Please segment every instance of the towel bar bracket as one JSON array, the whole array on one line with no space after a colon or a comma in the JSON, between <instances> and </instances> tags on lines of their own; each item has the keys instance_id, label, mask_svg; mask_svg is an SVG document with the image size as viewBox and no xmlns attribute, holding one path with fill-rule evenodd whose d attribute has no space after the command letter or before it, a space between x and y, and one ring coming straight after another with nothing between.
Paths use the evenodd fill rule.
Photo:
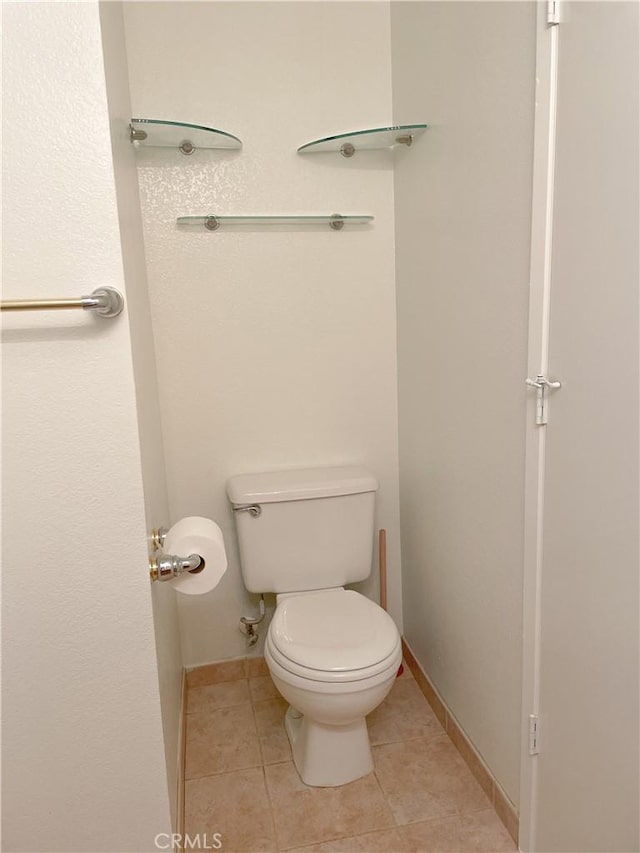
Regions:
<instances>
[{"instance_id":1,"label":"towel bar bracket","mask_svg":"<svg viewBox=\"0 0 640 853\"><path fill-rule=\"evenodd\" d=\"M94 310L98 316L111 319L118 316L124 308L124 299L121 293L114 288L106 286L95 290L89 295L76 298L16 300L3 300L0 304L0 311L66 310L71 309L84 309Z\"/></svg>"}]
</instances>

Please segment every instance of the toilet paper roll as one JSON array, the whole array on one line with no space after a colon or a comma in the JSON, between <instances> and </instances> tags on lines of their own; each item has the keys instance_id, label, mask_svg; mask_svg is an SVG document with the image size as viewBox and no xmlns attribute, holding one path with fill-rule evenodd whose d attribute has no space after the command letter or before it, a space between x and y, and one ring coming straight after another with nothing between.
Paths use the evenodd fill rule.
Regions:
<instances>
[{"instance_id":1,"label":"toilet paper roll","mask_svg":"<svg viewBox=\"0 0 640 853\"><path fill-rule=\"evenodd\" d=\"M195 516L182 518L168 530L163 549L164 553L186 557L196 553L203 558L205 564L203 569L196 573L187 572L168 582L179 592L192 595L204 594L215 588L225 572L228 564L222 532L218 525L210 519Z\"/></svg>"}]
</instances>

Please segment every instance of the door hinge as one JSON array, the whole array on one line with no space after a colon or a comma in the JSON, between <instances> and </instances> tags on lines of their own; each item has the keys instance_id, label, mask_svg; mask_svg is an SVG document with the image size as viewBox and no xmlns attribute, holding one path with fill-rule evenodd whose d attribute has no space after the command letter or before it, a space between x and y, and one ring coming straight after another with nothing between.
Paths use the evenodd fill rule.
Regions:
<instances>
[{"instance_id":1,"label":"door hinge","mask_svg":"<svg viewBox=\"0 0 640 853\"><path fill-rule=\"evenodd\" d=\"M561 388L561 382L556 380L551 380L543 374L538 374L535 379L527 378L525 381L526 385L536 388L536 425L546 425L548 420L547 390L556 390Z\"/></svg>"},{"instance_id":2,"label":"door hinge","mask_svg":"<svg viewBox=\"0 0 640 853\"><path fill-rule=\"evenodd\" d=\"M537 714L529 714L529 754L533 756L539 754L540 724L539 718Z\"/></svg>"},{"instance_id":3,"label":"door hinge","mask_svg":"<svg viewBox=\"0 0 640 853\"><path fill-rule=\"evenodd\" d=\"M560 0L548 0L547 5L547 25L558 25L560 22L560 12L559 10Z\"/></svg>"}]
</instances>

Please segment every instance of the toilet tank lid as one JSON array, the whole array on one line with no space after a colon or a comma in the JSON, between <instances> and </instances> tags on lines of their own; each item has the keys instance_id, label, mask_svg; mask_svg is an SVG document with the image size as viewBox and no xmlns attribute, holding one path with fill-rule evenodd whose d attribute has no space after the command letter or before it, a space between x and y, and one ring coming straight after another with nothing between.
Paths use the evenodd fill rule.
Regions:
<instances>
[{"instance_id":1,"label":"toilet tank lid","mask_svg":"<svg viewBox=\"0 0 640 853\"><path fill-rule=\"evenodd\" d=\"M379 485L373 474L366 469L358 467L325 468L280 471L238 475L230 478L227 482L227 492L229 499L233 505L256 503L271 503L356 494L376 491Z\"/></svg>"}]
</instances>

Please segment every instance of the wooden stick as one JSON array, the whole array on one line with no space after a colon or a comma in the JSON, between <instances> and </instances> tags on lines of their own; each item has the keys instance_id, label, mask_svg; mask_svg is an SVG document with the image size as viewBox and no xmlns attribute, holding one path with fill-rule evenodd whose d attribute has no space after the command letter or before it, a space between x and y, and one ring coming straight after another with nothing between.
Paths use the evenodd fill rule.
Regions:
<instances>
[{"instance_id":1,"label":"wooden stick","mask_svg":"<svg viewBox=\"0 0 640 853\"><path fill-rule=\"evenodd\" d=\"M387 608L387 572L386 549L386 529L379 529L379 561L380 583L380 605L386 612Z\"/></svg>"},{"instance_id":2,"label":"wooden stick","mask_svg":"<svg viewBox=\"0 0 640 853\"><path fill-rule=\"evenodd\" d=\"M380 606L387 612L387 576L386 543L386 529L379 529L379 561L380 583ZM399 677L403 672L403 665L401 662L396 677Z\"/></svg>"}]
</instances>

